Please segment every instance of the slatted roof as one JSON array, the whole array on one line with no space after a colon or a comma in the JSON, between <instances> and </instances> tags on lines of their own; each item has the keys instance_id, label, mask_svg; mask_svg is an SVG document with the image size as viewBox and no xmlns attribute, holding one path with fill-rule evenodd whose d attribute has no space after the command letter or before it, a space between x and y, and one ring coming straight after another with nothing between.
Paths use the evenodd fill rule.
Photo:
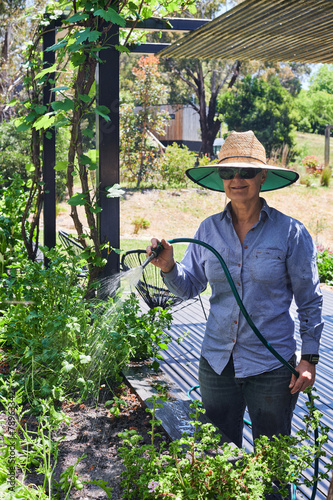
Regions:
<instances>
[{"instance_id":1,"label":"slatted roof","mask_svg":"<svg viewBox=\"0 0 333 500\"><path fill-rule=\"evenodd\" d=\"M333 46L332 42L333 24L333 0L246 0L237 6L180 39L169 47L160 52L160 57L175 57L209 59L228 59L317 63L333 63Z\"/></svg>"}]
</instances>

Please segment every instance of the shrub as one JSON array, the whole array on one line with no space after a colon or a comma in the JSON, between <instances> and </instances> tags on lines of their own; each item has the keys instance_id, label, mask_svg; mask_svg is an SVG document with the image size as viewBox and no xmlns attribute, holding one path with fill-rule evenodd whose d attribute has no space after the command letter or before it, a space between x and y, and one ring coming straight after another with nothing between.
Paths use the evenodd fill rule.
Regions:
<instances>
[{"instance_id":1,"label":"shrub","mask_svg":"<svg viewBox=\"0 0 333 500\"><path fill-rule=\"evenodd\" d=\"M325 283L328 285L333 286L333 252L327 249L317 250L317 263L320 281L321 283Z\"/></svg>"},{"instance_id":2,"label":"shrub","mask_svg":"<svg viewBox=\"0 0 333 500\"><path fill-rule=\"evenodd\" d=\"M157 396L153 396L153 409L147 409L152 415L151 445L139 445L142 439L134 429L119 434L124 441L120 451L126 470L122 474L125 499L154 499L168 497L180 499L212 500L217 499L246 499L259 500L265 498L265 494L273 491L273 481L279 481L279 491L283 494L287 494L287 483L301 484L303 471L312 465L314 456L325 456L322 446L327 439L328 428L322 425L320 442L313 444L312 428L320 424L319 419L321 415L311 407L311 403L307 403L310 412L305 421L305 429L299 430L295 436L274 436L270 442L267 437L263 436L255 442L255 452L249 453L239 449L240 456L235 458L235 450L225 443L219 450L220 437L212 424L200 424L199 412L205 411L198 407L198 402L194 403L197 409L196 414L190 415L196 419L192 424L194 428L193 437L184 432L181 439L171 442L167 448L165 441L158 448L155 444L156 427L162 423L154 417L156 409L164 405L157 403ZM312 485L316 478L304 479L307 486ZM328 474L320 472L319 477L328 479Z\"/></svg>"},{"instance_id":3,"label":"shrub","mask_svg":"<svg viewBox=\"0 0 333 500\"><path fill-rule=\"evenodd\" d=\"M331 178L331 171L330 167L326 167L322 170L321 181L321 185L327 187L329 187Z\"/></svg>"},{"instance_id":4,"label":"shrub","mask_svg":"<svg viewBox=\"0 0 333 500\"><path fill-rule=\"evenodd\" d=\"M103 381L118 380L120 372L132 358L147 358L157 354L158 350L165 348L169 338L163 331L170 326L171 314L157 307L145 314L140 314L138 298L132 295L123 300L120 296L106 300L85 300L85 287L78 282L77 276L81 268L80 258L70 253L66 255L56 248L46 253L51 265L46 269L41 263L28 261L21 263L20 270L16 277L9 277L5 279L6 289L0 289L0 309L3 313L0 317L0 339L3 344L5 356L12 370L20 366L21 379L20 383L24 386L28 397L32 396L40 398L52 397L58 399L70 394L72 397L79 392L83 399L97 391ZM111 276L110 280L120 280Z\"/></svg>"},{"instance_id":5,"label":"shrub","mask_svg":"<svg viewBox=\"0 0 333 500\"><path fill-rule=\"evenodd\" d=\"M133 233L137 235L140 230L141 229L145 229L149 228L150 224L150 222L146 219L142 217L138 218L136 218L136 219L132 221L132 223L134 226L134 228Z\"/></svg>"},{"instance_id":6,"label":"shrub","mask_svg":"<svg viewBox=\"0 0 333 500\"><path fill-rule=\"evenodd\" d=\"M302 163L305 167L308 174L319 175L321 174L323 169L323 165L320 165L317 157L313 155L309 156L307 156L302 159Z\"/></svg>"},{"instance_id":7,"label":"shrub","mask_svg":"<svg viewBox=\"0 0 333 500\"><path fill-rule=\"evenodd\" d=\"M161 157L159 165L159 171L163 181L167 183L168 187L177 187L181 186L185 187L189 184L189 180L184 172L189 168L194 167L197 156L194 152L190 151L186 146L179 146L176 142L171 145L167 146L164 155Z\"/></svg>"}]
</instances>

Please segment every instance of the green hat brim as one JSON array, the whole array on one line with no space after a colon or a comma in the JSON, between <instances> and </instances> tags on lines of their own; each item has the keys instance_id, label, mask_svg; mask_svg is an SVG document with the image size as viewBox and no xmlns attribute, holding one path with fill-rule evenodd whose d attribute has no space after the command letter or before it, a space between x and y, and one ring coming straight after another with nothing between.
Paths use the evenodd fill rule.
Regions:
<instances>
[{"instance_id":1,"label":"green hat brim","mask_svg":"<svg viewBox=\"0 0 333 500\"><path fill-rule=\"evenodd\" d=\"M201 186L210 190L224 192L224 185L223 181L220 177L218 172L221 166L217 165L215 166L210 166L196 167L186 170L186 174L192 181ZM262 168L267 170L267 178L261 188L261 192L280 189L289 185L297 181L299 174L292 170L266 165ZM257 164L255 168L259 168Z\"/></svg>"}]
</instances>

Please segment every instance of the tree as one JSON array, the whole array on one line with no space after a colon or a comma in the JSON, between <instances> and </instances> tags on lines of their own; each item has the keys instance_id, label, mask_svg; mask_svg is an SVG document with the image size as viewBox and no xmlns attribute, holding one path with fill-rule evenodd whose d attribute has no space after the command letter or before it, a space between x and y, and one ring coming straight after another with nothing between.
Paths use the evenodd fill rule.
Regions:
<instances>
[{"instance_id":1,"label":"tree","mask_svg":"<svg viewBox=\"0 0 333 500\"><path fill-rule=\"evenodd\" d=\"M26 0L4 0L0 2L0 122L8 120L15 114L13 108L7 105L11 99L20 92L22 87L23 71L22 64L24 59L23 54L23 47L25 43L29 43L32 31L33 33L34 18L37 12L42 9L43 0L35 0L27 9L26 4Z\"/></svg>"},{"instance_id":2,"label":"tree","mask_svg":"<svg viewBox=\"0 0 333 500\"><path fill-rule=\"evenodd\" d=\"M305 132L324 134L326 125L333 123L333 65L329 65L323 64L310 79L310 85L308 90L302 89L295 102L300 115L300 119L298 125L298 130Z\"/></svg>"},{"instance_id":3,"label":"tree","mask_svg":"<svg viewBox=\"0 0 333 500\"><path fill-rule=\"evenodd\" d=\"M27 71L24 80L25 89L28 97L17 110L20 114L19 130L31 130L31 161L34 171L27 204L22 220L22 235L30 258L35 260L38 244L40 215L44 196L42 177L42 141L50 135L50 128L68 127L70 134L67 162L58 162L55 169L67 171L67 187L72 216L79 240L85 249L89 268L89 281L94 281L105 262L102 252L104 247L100 241L97 226L97 215L101 210L98 204L99 192L90 179L90 175L97 167L92 154L85 149L85 137L93 138L94 133L89 127L87 116L94 110L107 121L110 121L108 108L95 105L95 76L97 63L103 63L103 47L114 46L111 29L115 25L124 27L127 19L147 18L157 13L162 16L191 4L192 0L182 0L177 4L164 0L151 0L147 1L125 0L120 4L106 0L77 1L62 0L49 6L47 20L40 17L26 55ZM55 52L56 62L50 67L45 67L41 58L41 39L43 30L55 29L51 24L55 20L61 23L62 29L55 45L49 49ZM44 105L42 99L44 86L49 82L55 87L56 100ZM85 230L77 209L80 204L84 207L89 231ZM126 46L131 36L131 30L125 38L116 48L121 51L126 51ZM74 176L79 181L79 192L74 192ZM29 234L25 234L28 217L32 218ZM88 236L92 244L87 243Z\"/></svg>"},{"instance_id":4,"label":"tree","mask_svg":"<svg viewBox=\"0 0 333 500\"><path fill-rule=\"evenodd\" d=\"M218 66L215 61L207 62L201 62L200 60L180 61L169 60L168 64L172 72L177 75L189 88L196 97L196 99L188 99L187 102L199 115L202 142L200 150L200 156L206 155L213 156L213 144L217 134L220 130L221 122L217 115L217 99L220 92L223 87L231 88L238 77L241 63L237 61L233 64L227 61L221 62Z\"/></svg>"},{"instance_id":5,"label":"tree","mask_svg":"<svg viewBox=\"0 0 333 500\"><path fill-rule=\"evenodd\" d=\"M121 125L121 157L122 163L121 168L126 177L137 182L138 188L143 180L148 180L154 175L156 155L160 150L153 138L155 133L162 135L165 133L165 128L169 119L168 113L160 109L158 105L165 104L167 95L167 90L165 86L157 81L160 75L158 68L159 59L154 55L140 57L137 66L132 71L135 78L132 90L133 100L133 105L127 102L123 104L120 115ZM138 108L135 112L134 105Z\"/></svg>"},{"instance_id":6,"label":"tree","mask_svg":"<svg viewBox=\"0 0 333 500\"><path fill-rule=\"evenodd\" d=\"M325 128L327 124L333 124L333 95L323 90L313 91L302 89L295 102L300 118L297 127L299 131L303 132L323 134L325 133Z\"/></svg>"},{"instance_id":7,"label":"tree","mask_svg":"<svg viewBox=\"0 0 333 500\"><path fill-rule=\"evenodd\" d=\"M283 88L275 75L267 83L259 78L248 75L239 83L236 91L232 91L225 93L220 96L218 109L228 126L229 130L244 131L252 129L264 146L268 155L286 145L291 149L294 145L294 140L293 133L296 127L297 117L298 116L294 109L292 97L287 90Z\"/></svg>"},{"instance_id":8,"label":"tree","mask_svg":"<svg viewBox=\"0 0 333 500\"><path fill-rule=\"evenodd\" d=\"M309 90L311 94L320 91L324 91L328 93L333 95L333 64L323 64L311 78L310 83Z\"/></svg>"}]
</instances>

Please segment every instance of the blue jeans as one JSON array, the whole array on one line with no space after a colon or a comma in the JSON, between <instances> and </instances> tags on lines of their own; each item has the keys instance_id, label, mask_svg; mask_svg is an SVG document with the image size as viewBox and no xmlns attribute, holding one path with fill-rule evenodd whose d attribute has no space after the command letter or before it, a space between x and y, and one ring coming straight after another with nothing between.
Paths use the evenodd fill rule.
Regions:
<instances>
[{"instance_id":1,"label":"blue jeans","mask_svg":"<svg viewBox=\"0 0 333 500\"><path fill-rule=\"evenodd\" d=\"M252 425L252 432L254 440L263 434L270 438L274 435L290 435L292 415L298 398L298 394L291 395L289 387L291 372L284 366L275 370L258 375L244 378L236 378L233 365L232 356L222 373L218 375L210 366L206 359L201 356L199 367L199 380L202 402L208 416L215 426L240 448L242 447L244 411L247 406ZM295 367L295 356L289 362ZM282 498L278 496L267 496L267 498Z\"/></svg>"}]
</instances>

